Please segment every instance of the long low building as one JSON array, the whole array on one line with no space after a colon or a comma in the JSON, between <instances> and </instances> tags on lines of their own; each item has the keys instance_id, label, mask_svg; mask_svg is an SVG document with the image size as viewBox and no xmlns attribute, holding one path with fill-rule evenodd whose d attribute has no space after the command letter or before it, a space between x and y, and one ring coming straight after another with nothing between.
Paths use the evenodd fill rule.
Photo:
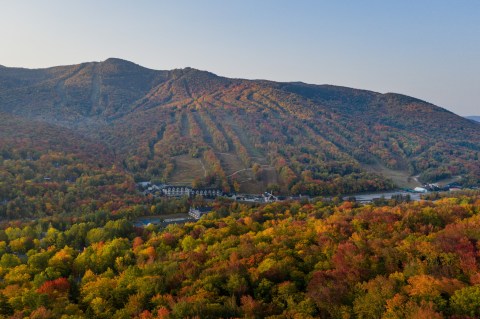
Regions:
<instances>
[{"instance_id":1,"label":"long low building","mask_svg":"<svg viewBox=\"0 0 480 319\"><path fill-rule=\"evenodd\" d=\"M189 213L188 214L192 217L197 220L201 218L204 215L212 211L212 208L210 207L190 207Z\"/></svg>"},{"instance_id":2,"label":"long low building","mask_svg":"<svg viewBox=\"0 0 480 319\"><path fill-rule=\"evenodd\" d=\"M186 186L166 186L161 189L163 195L170 197L197 196L197 195L207 197L214 197L223 196L223 191L216 189L194 189L190 187Z\"/></svg>"}]
</instances>

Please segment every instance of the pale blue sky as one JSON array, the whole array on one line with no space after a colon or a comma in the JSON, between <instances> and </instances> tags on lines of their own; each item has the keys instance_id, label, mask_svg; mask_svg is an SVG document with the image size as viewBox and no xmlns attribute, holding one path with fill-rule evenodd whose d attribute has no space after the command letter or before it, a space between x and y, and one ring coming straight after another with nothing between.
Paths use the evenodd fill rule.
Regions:
<instances>
[{"instance_id":1,"label":"pale blue sky","mask_svg":"<svg viewBox=\"0 0 480 319\"><path fill-rule=\"evenodd\" d=\"M300 81L319 84L333 84L366 89L381 92L398 92L424 99L462 115L480 114L480 1L407 0L323 1L242 0L138 1L115 0L49 1L0 0L0 65L34 68L103 60L109 57L123 58L153 69L169 69L189 66L229 77L283 81Z\"/></svg>"}]
</instances>

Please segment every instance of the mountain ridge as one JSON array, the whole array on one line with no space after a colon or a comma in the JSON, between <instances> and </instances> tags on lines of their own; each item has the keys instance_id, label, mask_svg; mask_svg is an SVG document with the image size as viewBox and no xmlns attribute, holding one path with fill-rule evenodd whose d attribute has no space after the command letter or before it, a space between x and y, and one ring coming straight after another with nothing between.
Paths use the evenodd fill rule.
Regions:
<instances>
[{"instance_id":1,"label":"mountain ridge","mask_svg":"<svg viewBox=\"0 0 480 319\"><path fill-rule=\"evenodd\" d=\"M480 150L480 133L478 125L451 112L419 99L396 93L381 93L338 86L262 80L232 79L192 68L168 70L152 70L122 59L111 58L104 61L40 69L0 68L0 112L63 127L110 146L125 169L135 175L137 180L154 179L164 182L208 185L231 189L262 191L272 187L286 192L318 194L361 191L389 188L392 184L376 173L393 170L403 177L394 181L399 186L414 185L413 176L420 174L423 181L433 181L451 176L464 175L468 183L476 183L479 177L474 164ZM358 185L351 188L348 183Z\"/></svg>"},{"instance_id":2,"label":"mountain ridge","mask_svg":"<svg viewBox=\"0 0 480 319\"><path fill-rule=\"evenodd\" d=\"M476 122L480 122L480 116L466 116L465 118L472 120Z\"/></svg>"}]
</instances>

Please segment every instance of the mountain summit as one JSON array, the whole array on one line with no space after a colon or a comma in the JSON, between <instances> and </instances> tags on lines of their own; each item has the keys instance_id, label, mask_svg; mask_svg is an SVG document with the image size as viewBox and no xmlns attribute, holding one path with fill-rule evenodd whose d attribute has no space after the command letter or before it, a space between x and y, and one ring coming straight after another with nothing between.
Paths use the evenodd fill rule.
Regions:
<instances>
[{"instance_id":1,"label":"mountain summit","mask_svg":"<svg viewBox=\"0 0 480 319\"><path fill-rule=\"evenodd\" d=\"M389 188L395 184L401 186L414 186L418 181L434 181L446 178L463 178L465 183L479 183L478 154L480 147L480 129L478 125L432 104L407 96L391 93L387 94L328 85L314 85L298 82L286 83L258 80L231 79L190 68L162 71L152 70L124 60L111 58L104 61L34 70L0 67L0 115L16 119L29 126L45 125L96 141L116 154L116 161L139 180L152 179L178 185L194 184L247 192L258 192L269 189L302 194L323 194L348 193ZM6 124L0 127L0 138L12 137L11 127ZM45 136L50 140L62 136Z\"/></svg>"}]
</instances>

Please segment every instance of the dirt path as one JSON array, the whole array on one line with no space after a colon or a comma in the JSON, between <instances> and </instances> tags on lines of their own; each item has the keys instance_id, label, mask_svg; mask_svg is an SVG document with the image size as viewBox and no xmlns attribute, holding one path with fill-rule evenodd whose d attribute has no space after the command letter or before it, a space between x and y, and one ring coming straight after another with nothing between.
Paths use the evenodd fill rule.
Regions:
<instances>
[{"instance_id":1,"label":"dirt path","mask_svg":"<svg viewBox=\"0 0 480 319\"><path fill-rule=\"evenodd\" d=\"M233 176L237 174L238 173L242 172L243 171L251 170L251 168L244 168L246 169L242 169L238 170L231 174L227 176L226 177L228 178Z\"/></svg>"},{"instance_id":2,"label":"dirt path","mask_svg":"<svg viewBox=\"0 0 480 319\"><path fill-rule=\"evenodd\" d=\"M207 171L202 160L200 160L201 165L204 172L204 178L208 177L207 176Z\"/></svg>"},{"instance_id":3,"label":"dirt path","mask_svg":"<svg viewBox=\"0 0 480 319\"><path fill-rule=\"evenodd\" d=\"M227 178L237 174L238 173L242 172L243 171L252 170L252 168L244 168L246 169L242 169L238 170L227 176ZM262 168L265 168L272 169L273 167L269 165L261 165Z\"/></svg>"}]
</instances>

